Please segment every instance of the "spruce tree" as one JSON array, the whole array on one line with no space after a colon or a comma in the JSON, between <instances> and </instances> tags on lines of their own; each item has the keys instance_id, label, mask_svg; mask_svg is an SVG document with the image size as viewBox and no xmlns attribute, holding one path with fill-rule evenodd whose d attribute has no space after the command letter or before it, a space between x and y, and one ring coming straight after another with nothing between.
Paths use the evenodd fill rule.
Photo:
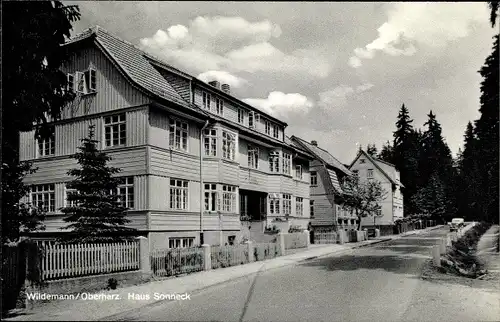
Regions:
<instances>
[{"instance_id":1,"label":"spruce tree","mask_svg":"<svg viewBox=\"0 0 500 322\"><path fill-rule=\"evenodd\" d=\"M446 219L447 209L446 194L444 185L442 181L437 173L433 173L425 186L420 188L414 196L412 196L412 201L419 209L421 213L432 218L434 220L442 221Z\"/></svg>"},{"instance_id":2,"label":"spruce tree","mask_svg":"<svg viewBox=\"0 0 500 322\"><path fill-rule=\"evenodd\" d=\"M393 147L391 145L389 141L387 141L386 144L383 145L381 150L379 154L378 153L378 158L381 160L388 162L392 164L394 163L393 151Z\"/></svg>"},{"instance_id":3,"label":"spruce tree","mask_svg":"<svg viewBox=\"0 0 500 322\"><path fill-rule=\"evenodd\" d=\"M398 115L396 125L396 130L393 134L394 138L393 147L393 163L400 172L401 181L405 187L403 195L405 199L404 206L404 210L405 216L418 213L418 210L413 202L412 196L416 193L418 173L418 154L417 137L412 125L413 120L409 117L409 111L403 103Z\"/></svg>"},{"instance_id":4,"label":"spruce tree","mask_svg":"<svg viewBox=\"0 0 500 322\"><path fill-rule=\"evenodd\" d=\"M367 154L375 158L377 157L377 153L378 151L375 144L368 144L367 147L367 151L365 152L369 153Z\"/></svg>"},{"instance_id":5,"label":"spruce tree","mask_svg":"<svg viewBox=\"0 0 500 322\"><path fill-rule=\"evenodd\" d=\"M480 103L480 118L475 122L475 126L477 138L477 159L481 175L483 191L479 206L482 212L486 215L488 220L497 222L499 215L499 128L499 41L499 35L494 36L494 43L492 55L488 56L485 63L479 72L483 78L480 88L481 92Z\"/></svg>"},{"instance_id":6,"label":"spruce tree","mask_svg":"<svg viewBox=\"0 0 500 322\"><path fill-rule=\"evenodd\" d=\"M67 187L76 191L69 191L67 199L68 206L60 210L67 216L64 221L71 224L63 228L71 230L68 234L63 235L62 240L66 242L79 242L86 243L119 241L129 239L134 229L124 227L130 221L126 219L127 209L120 200L117 190L120 179L114 176L120 169L107 166L107 162L111 160L109 156L97 149L98 141L94 139L94 128L92 124L89 128L89 134L87 138L82 139L82 145L77 153L71 157L76 159L81 168L68 170L68 174L76 178L68 183Z\"/></svg>"}]
</instances>

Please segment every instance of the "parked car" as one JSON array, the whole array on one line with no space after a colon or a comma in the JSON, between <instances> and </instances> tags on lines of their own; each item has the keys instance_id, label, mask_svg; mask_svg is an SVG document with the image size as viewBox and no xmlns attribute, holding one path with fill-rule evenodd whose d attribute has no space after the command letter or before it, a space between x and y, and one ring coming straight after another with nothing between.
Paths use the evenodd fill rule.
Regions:
<instances>
[{"instance_id":1,"label":"parked car","mask_svg":"<svg viewBox=\"0 0 500 322\"><path fill-rule=\"evenodd\" d=\"M465 222L463 218L453 218L451 222L449 223L450 229L450 231L457 231L457 230L462 228L463 227Z\"/></svg>"}]
</instances>

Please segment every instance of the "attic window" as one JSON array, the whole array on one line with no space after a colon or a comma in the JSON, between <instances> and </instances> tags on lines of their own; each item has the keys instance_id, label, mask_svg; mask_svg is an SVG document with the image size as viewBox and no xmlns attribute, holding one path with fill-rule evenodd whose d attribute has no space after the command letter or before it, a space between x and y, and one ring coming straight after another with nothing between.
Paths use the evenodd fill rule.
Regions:
<instances>
[{"instance_id":1,"label":"attic window","mask_svg":"<svg viewBox=\"0 0 500 322\"><path fill-rule=\"evenodd\" d=\"M362 164L366 162L366 160L364 159L360 159L360 164Z\"/></svg>"},{"instance_id":2,"label":"attic window","mask_svg":"<svg viewBox=\"0 0 500 322\"><path fill-rule=\"evenodd\" d=\"M96 91L97 84L96 69L90 68L84 72L76 71L75 74L67 74L68 86L68 90L83 94L88 94Z\"/></svg>"}]
</instances>

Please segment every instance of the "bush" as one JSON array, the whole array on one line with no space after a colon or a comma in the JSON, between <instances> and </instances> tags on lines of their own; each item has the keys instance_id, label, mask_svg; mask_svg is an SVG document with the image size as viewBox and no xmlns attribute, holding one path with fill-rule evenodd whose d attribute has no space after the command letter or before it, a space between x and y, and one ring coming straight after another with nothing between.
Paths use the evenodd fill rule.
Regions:
<instances>
[{"instance_id":1,"label":"bush","mask_svg":"<svg viewBox=\"0 0 500 322\"><path fill-rule=\"evenodd\" d=\"M297 225L293 225L289 228L288 233L300 232L303 232L304 230L304 229Z\"/></svg>"}]
</instances>

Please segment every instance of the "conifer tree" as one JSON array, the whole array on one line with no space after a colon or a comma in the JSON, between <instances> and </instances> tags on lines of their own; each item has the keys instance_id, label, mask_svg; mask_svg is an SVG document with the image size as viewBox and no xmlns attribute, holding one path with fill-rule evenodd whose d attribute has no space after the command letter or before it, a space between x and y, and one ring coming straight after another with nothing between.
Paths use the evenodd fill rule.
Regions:
<instances>
[{"instance_id":1,"label":"conifer tree","mask_svg":"<svg viewBox=\"0 0 500 322\"><path fill-rule=\"evenodd\" d=\"M112 175L119 173L120 169L107 166L107 162L112 158L97 149L98 141L94 139L94 127L92 124L89 128L89 134L87 138L82 139L82 145L73 157L78 161L81 168L68 170L69 175L76 178L66 186L75 191L70 191L67 198L68 206L60 210L67 216L64 221L70 224L62 229L70 229L69 233L64 235L61 239L66 242L108 242L128 239L134 229L124 227L130 221L125 218L127 211L126 206L117 191L120 179Z\"/></svg>"},{"instance_id":2,"label":"conifer tree","mask_svg":"<svg viewBox=\"0 0 500 322\"><path fill-rule=\"evenodd\" d=\"M378 153L378 158L384 161L388 162L392 164L394 163L393 151L393 147L391 145L389 141L387 141L386 144L383 145L381 150L379 154Z\"/></svg>"},{"instance_id":3,"label":"conifer tree","mask_svg":"<svg viewBox=\"0 0 500 322\"><path fill-rule=\"evenodd\" d=\"M374 144L368 144L367 146L367 150L366 152L371 156L375 158L377 157L378 150L377 149L376 145Z\"/></svg>"}]
</instances>

